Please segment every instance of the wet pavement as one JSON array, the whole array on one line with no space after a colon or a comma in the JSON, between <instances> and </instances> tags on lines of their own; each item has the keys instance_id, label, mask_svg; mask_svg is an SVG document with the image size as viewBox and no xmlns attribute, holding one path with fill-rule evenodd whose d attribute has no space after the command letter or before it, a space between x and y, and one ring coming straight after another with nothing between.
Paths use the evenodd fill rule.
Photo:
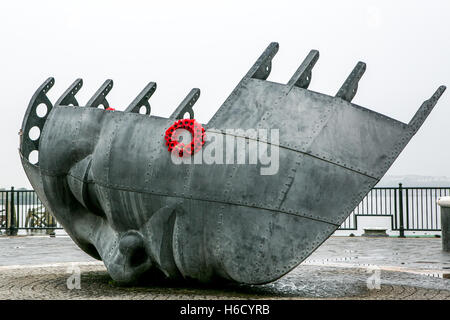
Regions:
<instances>
[{"instance_id":1,"label":"wet pavement","mask_svg":"<svg viewBox=\"0 0 450 320\"><path fill-rule=\"evenodd\" d=\"M137 287L119 287L109 277L103 264L87 255L78 248L69 237L60 237L52 238L48 237L0 237L0 299L79 299L266 299L302 299L309 298L364 299L450 299L450 253L446 253L441 250L441 238L375 238L353 237L331 237L305 261L285 276L274 282L264 285L253 286L247 285L221 285L207 286L190 283L156 282ZM66 282L73 262L81 268L81 290L68 290Z\"/></svg>"},{"instance_id":2,"label":"wet pavement","mask_svg":"<svg viewBox=\"0 0 450 320\"><path fill-rule=\"evenodd\" d=\"M67 262L79 262L98 261L92 258L77 247L70 237L66 236L55 237L43 236L8 237L1 236L0 239L0 266L25 265L32 265Z\"/></svg>"},{"instance_id":3,"label":"wet pavement","mask_svg":"<svg viewBox=\"0 0 450 320\"><path fill-rule=\"evenodd\" d=\"M385 237L331 237L315 252L305 261L301 264L349 267L358 267L377 266L383 270L400 271L439 277L450 277L450 252L446 252L442 251L441 238L407 238Z\"/></svg>"}]
</instances>

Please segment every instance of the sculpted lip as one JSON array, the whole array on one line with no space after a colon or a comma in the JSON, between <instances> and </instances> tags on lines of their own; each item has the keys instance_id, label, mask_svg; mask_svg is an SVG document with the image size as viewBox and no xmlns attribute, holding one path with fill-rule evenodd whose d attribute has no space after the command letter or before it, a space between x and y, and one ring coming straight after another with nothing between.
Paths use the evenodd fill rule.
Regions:
<instances>
[{"instance_id":1,"label":"sculpted lip","mask_svg":"<svg viewBox=\"0 0 450 320\"><path fill-rule=\"evenodd\" d=\"M352 103L366 66L359 61L334 97L306 89L311 81L313 68L319 57L318 51L312 50L286 84L267 81L279 44L271 43L247 73L209 122L201 125L207 138L219 135L225 140L232 137L234 156L240 143L248 149L255 148L251 142L257 139L260 150L276 150L278 162L275 173L260 174L261 165L233 162L228 165L213 163L178 165L172 162L166 144L166 131L181 120L191 122L194 118L193 106L201 94L199 89L193 88L168 119L152 115L149 99L156 90L156 83L150 82L124 111L112 110L106 97L113 85L113 80L107 80L84 106L80 107L75 96L82 86L82 79L76 80L54 104L46 97L55 80L51 77L41 85L32 97L22 124L20 140L20 156L25 172L40 199L80 248L92 256L103 261L113 279L121 283L133 283L145 275L182 279L193 279L203 282L225 280L251 284L265 283L278 279L300 263L334 232L366 194L381 178L425 120L445 90L444 86L439 87L432 97L424 102L410 122L406 124ZM254 138L249 130L277 130L277 140ZM33 141L28 134L36 126L41 135ZM38 153L37 162L30 161L32 153ZM38 112L44 105L46 113Z\"/></svg>"}]
</instances>

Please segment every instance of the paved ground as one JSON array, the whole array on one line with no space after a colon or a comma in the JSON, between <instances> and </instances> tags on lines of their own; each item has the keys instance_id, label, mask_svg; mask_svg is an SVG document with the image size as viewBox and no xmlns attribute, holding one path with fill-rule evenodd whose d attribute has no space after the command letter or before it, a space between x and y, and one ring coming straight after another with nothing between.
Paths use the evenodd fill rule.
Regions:
<instances>
[{"instance_id":1,"label":"paved ground","mask_svg":"<svg viewBox=\"0 0 450 320\"><path fill-rule=\"evenodd\" d=\"M313 298L352 299L450 299L450 253L442 253L440 239L426 238L361 238L333 237L328 240L308 259L286 276L270 284L259 286L233 285L211 286L201 286L193 284L164 282L150 283L140 287L121 287L116 285L108 275L102 263L91 258L76 247L69 237L0 237L0 299L247 299L309 299ZM81 272L81 289L68 290L67 281L72 262L77 262Z\"/></svg>"}]
</instances>

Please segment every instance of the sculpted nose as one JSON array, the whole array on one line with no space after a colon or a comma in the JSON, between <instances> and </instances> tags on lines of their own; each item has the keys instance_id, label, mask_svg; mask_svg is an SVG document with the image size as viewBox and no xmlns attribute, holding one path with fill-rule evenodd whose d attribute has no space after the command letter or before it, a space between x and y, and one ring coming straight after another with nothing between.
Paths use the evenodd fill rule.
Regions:
<instances>
[{"instance_id":1,"label":"sculpted nose","mask_svg":"<svg viewBox=\"0 0 450 320\"><path fill-rule=\"evenodd\" d=\"M103 259L110 275L118 284L130 284L134 283L144 274L152 269L152 263L150 258L146 251L144 238L140 232L131 229L120 236L119 244L114 253L107 259Z\"/></svg>"},{"instance_id":2,"label":"sculpted nose","mask_svg":"<svg viewBox=\"0 0 450 320\"><path fill-rule=\"evenodd\" d=\"M124 257L127 261L130 267L136 267L146 262L148 258L145 248L144 241L142 234L136 231L132 230L124 234L121 239L119 245L119 251Z\"/></svg>"}]
</instances>

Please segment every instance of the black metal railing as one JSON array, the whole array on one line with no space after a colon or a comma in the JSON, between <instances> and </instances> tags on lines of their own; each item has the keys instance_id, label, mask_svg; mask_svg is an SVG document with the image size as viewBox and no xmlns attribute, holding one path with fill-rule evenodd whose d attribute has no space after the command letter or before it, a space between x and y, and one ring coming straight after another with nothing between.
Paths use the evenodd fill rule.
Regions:
<instances>
[{"instance_id":1,"label":"black metal railing","mask_svg":"<svg viewBox=\"0 0 450 320\"><path fill-rule=\"evenodd\" d=\"M39 199L34 190L15 190L13 186L10 190L0 190L0 231L5 232L10 235L17 235L19 230L25 230L29 231L40 230L46 230L48 234L53 232L53 230L62 228L57 222L56 220L45 207Z\"/></svg>"},{"instance_id":2,"label":"black metal railing","mask_svg":"<svg viewBox=\"0 0 450 320\"><path fill-rule=\"evenodd\" d=\"M399 183L399 187L379 188L373 188L353 211L340 227L339 230L357 230L357 215L370 216L391 216L391 229L399 232L399 236L404 236L404 231L441 231L440 208L437 202L439 197L450 195L450 187L404 187Z\"/></svg>"},{"instance_id":3,"label":"black metal railing","mask_svg":"<svg viewBox=\"0 0 450 320\"><path fill-rule=\"evenodd\" d=\"M373 188L353 211L340 227L339 230L357 230L357 216L389 216L391 220L391 229L399 232L399 236L404 236L404 231L440 231L440 208L436 201L440 197L450 195L450 187L403 187L399 183L399 187ZM12 188L8 190L0 190L0 231L15 236L19 230L45 230L49 233L62 228L41 202L34 190L16 190Z\"/></svg>"}]
</instances>

